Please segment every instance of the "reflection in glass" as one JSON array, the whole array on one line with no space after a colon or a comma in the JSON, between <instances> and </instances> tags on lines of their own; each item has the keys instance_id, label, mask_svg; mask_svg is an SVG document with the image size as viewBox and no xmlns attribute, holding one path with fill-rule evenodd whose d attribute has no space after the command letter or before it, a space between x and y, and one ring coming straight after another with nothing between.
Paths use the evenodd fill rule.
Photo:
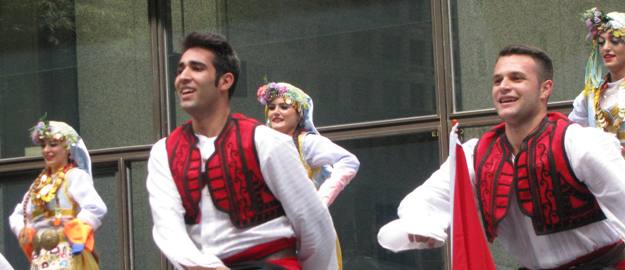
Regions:
<instances>
[{"instance_id":1,"label":"reflection in glass","mask_svg":"<svg viewBox=\"0 0 625 270\"><path fill-rule=\"evenodd\" d=\"M492 71L499 50L509 44L517 43L534 45L543 49L549 54L554 63L554 75L555 87L550 101L572 100L577 96L583 87L584 69L587 58L590 52L590 46L585 40L587 32L584 24L581 20L581 13L597 4L597 1L588 0L572 1L561 0L555 1L546 1L534 0L518 2L514 1L480 0L451 0L451 19L453 40L454 60L456 111L474 110L493 107L490 96ZM601 0L601 9L610 11L622 9L623 0Z\"/></svg>"},{"instance_id":2,"label":"reflection in glass","mask_svg":"<svg viewBox=\"0 0 625 270\"><path fill-rule=\"evenodd\" d=\"M396 254L382 248L377 243L377 232L381 226L397 218L397 208L401 200L411 191L422 183L433 172L439 167L437 139L432 137L430 133L422 133L380 138L364 139L337 142L357 156L361 163L360 169L357 175L341 194L330 208L342 247L345 270L367 269L411 269L443 269L443 250L439 249L401 252Z\"/></svg>"},{"instance_id":3,"label":"reflection in glass","mask_svg":"<svg viewBox=\"0 0 625 270\"><path fill-rule=\"evenodd\" d=\"M226 35L237 51L242 62L242 75L232 102L234 110L262 119L262 108L255 99L256 89L267 79L273 81L287 81L305 90L315 101L315 119L318 126L431 114L436 112L434 91L431 22L429 1L402 0L398 1L355 1L345 0L335 1L330 5L324 1L295 1L275 0L255 2L251 1L195 1L171 0L170 7L171 12L169 64L170 82L174 81L174 69L180 53L179 43L185 34L194 31L215 31ZM179 108L175 111L178 125L185 118Z\"/></svg>"},{"instance_id":4,"label":"reflection in glass","mask_svg":"<svg viewBox=\"0 0 625 270\"><path fill-rule=\"evenodd\" d=\"M77 129L91 149L151 143L155 138L152 134L152 108L150 50L150 34L147 13L147 2L115 0L105 2L77 0L27 0L23 1L1 1L2 16L0 20L0 35L11 38L0 39L0 136L0 158L25 156L25 147L30 146L27 130L46 112L49 119L64 121Z\"/></svg>"},{"instance_id":5,"label":"reflection in glass","mask_svg":"<svg viewBox=\"0 0 625 270\"><path fill-rule=\"evenodd\" d=\"M132 228L133 262L135 269L160 269L160 251L152 239L152 229L153 223L151 219L150 208L148 201L148 194L145 185L147 174L147 162L134 162L130 164L130 203Z\"/></svg>"},{"instance_id":6,"label":"reflection in glass","mask_svg":"<svg viewBox=\"0 0 625 270\"><path fill-rule=\"evenodd\" d=\"M0 174L0 201L2 204L0 216L2 216L4 221L0 223L2 231L0 242L0 250L4 256L15 269L28 269L30 265L26 257L19 246L18 239L11 229L7 219L13 212L16 205L22 201L25 194L33 182L40 172L40 170L33 170L20 173Z\"/></svg>"},{"instance_id":7,"label":"reflection in glass","mask_svg":"<svg viewBox=\"0 0 625 270\"><path fill-rule=\"evenodd\" d=\"M103 220L101 227L96 231L95 235L96 251L99 257L100 267L103 270L112 270L123 269L123 260L124 256L122 248L121 230L123 230L120 218L120 212L122 207L120 197L124 195L119 193L118 171L116 167L99 167L95 166L93 171L94 185L96 189L108 208L107 214Z\"/></svg>"}]
</instances>

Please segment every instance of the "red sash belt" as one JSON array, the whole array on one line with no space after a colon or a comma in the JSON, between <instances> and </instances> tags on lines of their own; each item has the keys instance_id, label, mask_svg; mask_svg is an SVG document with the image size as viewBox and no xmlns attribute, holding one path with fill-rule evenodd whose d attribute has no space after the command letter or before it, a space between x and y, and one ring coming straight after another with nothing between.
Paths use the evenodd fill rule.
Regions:
<instances>
[{"instance_id":1,"label":"red sash belt","mask_svg":"<svg viewBox=\"0 0 625 270\"><path fill-rule=\"evenodd\" d=\"M247 249L239 253L226 258L222 260L224 264L228 265L229 264L246 261L253 261L266 259L269 256L284 250L289 250L287 249L295 250L296 244L296 238L281 238L276 240L275 240L254 246Z\"/></svg>"}]
</instances>

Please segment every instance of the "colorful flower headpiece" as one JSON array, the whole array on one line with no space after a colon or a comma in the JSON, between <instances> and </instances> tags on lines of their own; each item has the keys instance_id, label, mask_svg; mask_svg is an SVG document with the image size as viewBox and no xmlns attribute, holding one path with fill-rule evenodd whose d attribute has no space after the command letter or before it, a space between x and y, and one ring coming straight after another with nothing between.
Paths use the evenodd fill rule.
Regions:
<instances>
[{"instance_id":1,"label":"colorful flower headpiece","mask_svg":"<svg viewBox=\"0 0 625 270\"><path fill-rule=\"evenodd\" d=\"M63 122L53 121L39 121L31 130L31 138L34 144L40 144L46 140L55 140L64 142L68 142L66 144L67 149L69 150L71 144L77 144L79 137L76 131L72 127L67 124Z\"/></svg>"},{"instance_id":2,"label":"colorful flower headpiece","mask_svg":"<svg viewBox=\"0 0 625 270\"><path fill-rule=\"evenodd\" d=\"M595 7L588 10L586 10L582 16L588 30L588 38L596 39L601 33L608 32L612 34L612 36L619 38L623 38L625 35L625 13L617 12L611 12L607 14L604 13L600 10Z\"/></svg>"},{"instance_id":3,"label":"colorful flower headpiece","mask_svg":"<svg viewBox=\"0 0 625 270\"><path fill-rule=\"evenodd\" d=\"M591 53L587 61L585 69L585 84L583 92L587 95L602 84L602 66L599 59L600 54L599 50L600 48L598 40L599 36L603 33L610 33L613 37L625 40L625 13L616 12L612 12L605 14L595 7L585 11L582 16L588 31L587 38L592 38L592 48Z\"/></svg>"},{"instance_id":4,"label":"colorful flower headpiece","mask_svg":"<svg viewBox=\"0 0 625 270\"><path fill-rule=\"evenodd\" d=\"M588 32L588 38L596 39L601 33L608 32L613 36L619 38L625 38L625 13L616 12L612 12L605 14L601 11L595 7L583 12L583 19L586 25Z\"/></svg>"},{"instance_id":5,"label":"colorful flower headpiece","mask_svg":"<svg viewBox=\"0 0 625 270\"><path fill-rule=\"evenodd\" d=\"M271 126L268 116L268 109L267 105L272 102L275 98L282 97L285 103L293 105L293 106L300 115L300 120L299 127L312 133L318 134L318 132L314 126L312 118L313 108L313 102L311 97L302 90L288 83L280 82L271 82L259 87L257 94L257 98L260 103L265 106L266 125Z\"/></svg>"},{"instance_id":6,"label":"colorful flower headpiece","mask_svg":"<svg viewBox=\"0 0 625 270\"><path fill-rule=\"evenodd\" d=\"M281 82L272 82L259 87L257 92L257 96L258 100L262 105L266 105L272 102L275 98L282 97L285 101L285 103L294 105L297 111L301 113L305 110L309 109L309 105L308 101L310 98L305 92L298 88L290 84Z\"/></svg>"}]
</instances>

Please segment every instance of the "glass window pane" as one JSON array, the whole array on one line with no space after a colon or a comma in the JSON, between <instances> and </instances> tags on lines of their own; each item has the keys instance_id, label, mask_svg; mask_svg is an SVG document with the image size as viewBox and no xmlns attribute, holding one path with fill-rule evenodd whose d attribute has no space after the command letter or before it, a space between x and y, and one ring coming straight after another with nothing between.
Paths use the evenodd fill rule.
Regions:
<instances>
[{"instance_id":1,"label":"glass window pane","mask_svg":"<svg viewBox=\"0 0 625 270\"><path fill-rule=\"evenodd\" d=\"M599 3L591 0L569 1L564 0L552 1L531 0L527 1L465 0L451 0L453 46L454 54L456 111L474 110L493 107L490 96L492 71L499 50L509 44L516 43L529 44L545 49L554 62L554 75L555 87L550 101L572 100L578 95L583 87L584 69L586 61L590 53L590 43L585 40L586 28L581 19L581 13ZM623 0L607 0L601 2L601 8L606 11L622 10Z\"/></svg>"},{"instance_id":2,"label":"glass window pane","mask_svg":"<svg viewBox=\"0 0 625 270\"><path fill-rule=\"evenodd\" d=\"M171 0L170 4L172 25L170 34L172 47L169 53L170 81L173 82L175 75L173 68L180 54L179 42L184 35L192 31L216 31L226 35L237 51L242 62L242 74L232 102L234 110L262 119L262 108L255 99L256 90L266 79L274 81L286 81L300 87L310 94L315 102L315 119L318 126L432 114L436 113L434 88L430 1L414 0L386 1L382 0L364 1L343 0L335 1L288 1L284 0L252 1L195 1ZM186 118L177 108L177 123Z\"/></svg>"},{"instance_id":3,"label":"glass window pane","mask_svg":"<svg viewBox=\"0 0 625 270\"><path fill-rule=\"evenodd\" d=\"M344 147L356 155L361 163L360 169L357 175L341 194L330 208L338 234L342 248L344 262L344 269L411 269L443 269L444 251L440 249L412 251L393 253L381 247L377 242L377 233L380 227L397 218L397 210L399 203L408 193L421 184L439 167L438 153L439 149L437 140L429 133L425 133L338 142Z\"/></svg>"},{"instance_id":4,"label":"glass window pane","mask_svg":"<svg viewBox=\"0 0 625 270\"><path fill-rule=\"evenodd\" d=\"M65 121L76 128L91 149L151 143L156 139L153 133L150 49L150 35L147 13L147 1L131 1L123 0L105 1L65 0L58 1L46 0L27 0L23 1L1 1L0 34L6 38L0 39L0 120L0 158L25 156L25 148L31 145L27 130L43 115L47 113L48 119Z\"/></svg>"},{"instance_id":5,"label":"glass window pane","mask_svg":"<svg viewBox=\"0 0 625 270\"><path fill-rule=\"evenodd\" d=\"M147 174L147 162L144 161L140 162L133 162L130 166L130 187L131 189L129 193L131 197L130 201L132 214L132 228L133 262L135 269L160 269L160 252L158 248L155 244L152 238L152 229L153 223L151 219L150 208L148 201L148 194L145 185Z\"/></svg>"},{"instance_id":6,"label":"glass window pane","mask_svg":"<svg viewBox=\"0 0 625 270\"><path fill-rule=\"evenodd\" d=\"M119 191L118 171L116 167L95 167L93 172L94 178L94 183L96 190L107 206L108 211L105 217L102 221L101 227L96 231L95 235L96 251L99 257L100 267L103 270L112 270L123 269L123 262L121 258L125 258L122 248L121 230L123 230L122 225L122 221L120 220L121 202Z\"/></svg>"},{"instance_id":7,"label":"glass window pane","mask_svg":"<svg viewBox=\"0 0 625 270\"><path fill-rule=\"evenodd\" d=\"M3 216L3 222L0 222L0 226L2 231L0 242L1 243L0 248L3 255L10 263L14 269L29 269L29 263L26 258L19 245L16 235L12 231L8 219L13 212L16 205L22 201L31 184L38 175L41 170L35 170L20 173L0 174L0 179L2 179L0 186L0 192L1 196L0 201L2 204L0 216Z\"/></svg>"}]
</instances>

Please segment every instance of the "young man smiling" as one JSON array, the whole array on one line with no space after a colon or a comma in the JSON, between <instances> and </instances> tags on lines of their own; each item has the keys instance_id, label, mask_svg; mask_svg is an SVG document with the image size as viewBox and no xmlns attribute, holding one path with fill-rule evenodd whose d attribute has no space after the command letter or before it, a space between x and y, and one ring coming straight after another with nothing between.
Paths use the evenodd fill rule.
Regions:
<instances>
[{"instance_id":1,"label":"young man smiling","mask_svg":"<svg viewBox=\"0 0 625 270\"><path fill-rule=\"evenodd\" d=\"M494 106L503 122L484 134L479 140L473 139L463 144L469 169L487 238L491 241L498 237L504 248L524 266L530 269L570 269L577 266L586 269L602 269L607 266L625 270L625 247L623 243L625 214L625 176L622 172L625 161L620 155L618 141L613 137L597 129L585 128L573 123L560 113L547 113L547 102L553 88L551 60L542 50L522 45L512 45L500 51L493 73L492 97ZM445 162L426 182L411 193L401 202L398 212L400 218L382 227L377 238L385 248L395 251L417 248L429 248L442 245L447 235L445 231L450 223L449 162Z\"/></svg>"},{"instance_id":2,"label":"young man smiling","mask_svg":"<svg viewBox=\"0 0 625 270\"><path fill-rule=\"evenodd\" d=\"M239 61L234 51L223 37L213 34L192 33L186 37L175 83L181 106L191 117L190 121L177 128L166 138L161 139L153 146L148 163L147 185L154 223L153 236L157 245L177 269L338 269L335 253L336 238L329 213L316 195L314 187L308 179L290 137L266 127L243 115L231 113L229 101L235 88L239 72Z\"/></svg>"}]
</instances>

